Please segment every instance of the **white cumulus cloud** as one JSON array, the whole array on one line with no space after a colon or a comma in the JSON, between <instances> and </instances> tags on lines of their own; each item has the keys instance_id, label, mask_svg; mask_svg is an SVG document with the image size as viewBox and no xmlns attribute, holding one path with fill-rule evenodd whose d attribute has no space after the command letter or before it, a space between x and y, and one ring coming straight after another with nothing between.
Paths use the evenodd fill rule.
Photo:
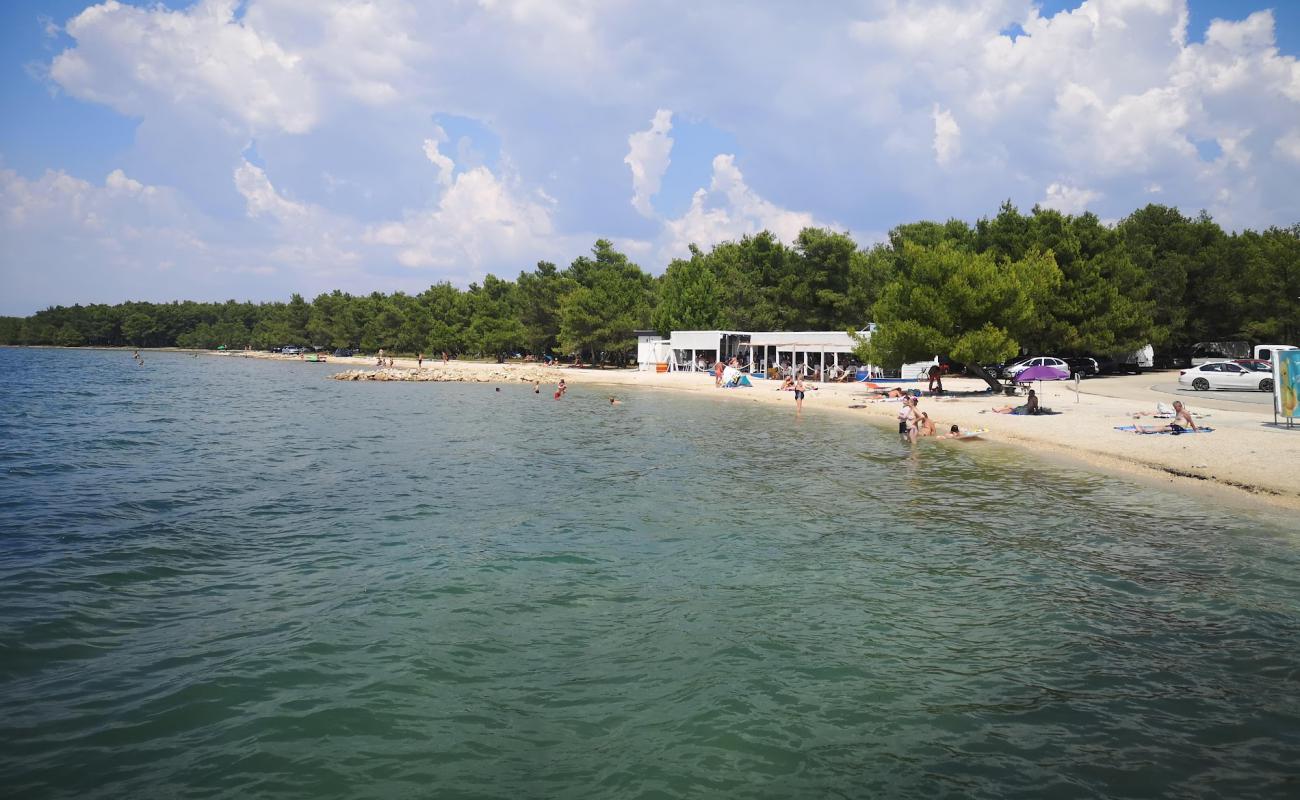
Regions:
<instances>
[{"instance_id":1,"label":"white cumulus cloud","mask_svg":"<svg viewBox=\"0 0 1300 800\"><path fill-rule=\"evenodd\" d=\"M556 239L550 206L523 193L515 180L501 180L487 168L480 166L458 174L434 207L406 212L402 220L370 226L363 235L366 242L392 248L398 262L405 267L448 270L463 280L470 280L499 264L525 266L542 257L556 257Z\"/></svg>"},{"instance_id":2,"label":"white cumulus cloud","mask_svg":"<svg viewBox=\"0 0 1300 800\"><path fill-rule=\"evenodd\" d=\"M1052 183L1046 189L1046 197L1039 202L1044 207L1054 209L1066 214L1079 214L1087 210L1090 205L1101 198L1101 194L1091 190L1060 183Z\"/></svg>"},{"instance_id":3,"label":"white cumulus cloud","mask_svg":"<svg viewBox=\"0 0 1300 800\"><path fill-rule=\"evenodd\" d=\"M244 160L234 171L234 182L237 190L246 200L246 210L249 217L267 215L283 222L304 218L307 213L307 206L284 198L275 189L263 169Z\"/></svg>"},{"instance_id":4,"label":"white cumulus cloud","mask_svg":"<svg viewBox=\"0 0 1300 800\"><path fill-rule=\"evenodd\" d=\"M285 50L276 41L235 19L235 0L204 0L187 10L145 9L110 1L90 7L67 23L65 32L79 44L55 57L50 70L51 78L76 97L106 104L129 116L146 116L159 108L176 107L216 117L251 131L277 129L299 133L310 129L318 120L317 90L300 55Z\"/></svg>"},{"instance_id":5,"label":"white cumulus cloud","mask_svg":"<svg viewBox=\"0 0 1300 800\"><path fill-rule=\"evenodd\" d=\"M669 166L673 140L669 135L672 129L672 111L659 108L654 116L649 129L631 134L628 138L629 150L623 161L631 168L634 193L631 204L644 216L650 217L655 214L650 200L659 191L663 175Z\"/></svg>"},{"instance_id":6,"label":"white cumulus cloud","mask_svg":"<svg viewBox=\"0 0 1300 800\"><path fill-rule=\"evenodd\" d=\"M783 208L765 199L748 186L732 154L720 154L713 159L710 187L696 190L686 212L678 218L665 221L664 258L668 259L685 255L691 243L705 249L719 242L738 239L767 229L783 241L791 242L804 227L836 227L832 224L818 222L812 214Z\"/></svg>"},{"instance_id":7,"label":"white cumulus cloud","mask_svg":"<svg viewBox=\"0 0 1300 800\"><path fill-rule=\"evenodd\" d=\"M1032 0L870 0L853 4L810 4L792 16L787 4L506 0L450 3L373 0L202 0L183 7L107 0L57 23L64 33L44 46L67 44L43 75L62 96L115 109L135 123L134 142L119 153L90 152L125 169L115 176L10 171L4 219L64 219L69 231L38 241L15 228L0 257L7 288L37 265L111 263L85 224L99 224L145 264L158 250L130 232L163 228L191 244L167 257L176 264L236 264L274 274L246 291L261 298L291 287L388 289L428 280L476 281L487 270L509 275L543 257L566 263L599 236L632 243L654 271L692 242L704 245L769 228L788 241L801 226L833 219L856 231L880 231L915 219L978 218L1006 200L1088 210L1115 219L1154 199L1193 212L1204 207L1227 227L1289 225L1300 219L1300 64L1275 41L1275 16L1258 0L1200 30L1189 30L1186 0L1081 0L1048 15ZM692 197L665 180L669 169L696 174ZM26 302L35 307L61 300L64 280ZM429 125L436 119L455 129L455 142ZM94 132L68 146L95 150ZM701 164L697 154L736 153Z\"/></svg>"},{"instance_id":8,"label":"white cumulus cloud","mask_svg":"<svg viewBox=\"0 0 1300 800\"><path fill-rule=\"evenodd\" d=\"M438 183L443 186L451 186L455 164L451 158L440 152L438 139L428 138L423 141L423 151L426 157L438 170Z\"/></svg>"},{"instance_id":9,"label":"white cumulus cloud","mask_svg":"<svg viewBox=\"0 0 1300 800\"><path fill-rule=\"evenodd\" d=\"M961 151L961 130L950 111L941 109L936 103L932 111L934 126L934 136L933 145L936 161L941 166L946 165L959 155Z\"/></svg>"}]
</instances>

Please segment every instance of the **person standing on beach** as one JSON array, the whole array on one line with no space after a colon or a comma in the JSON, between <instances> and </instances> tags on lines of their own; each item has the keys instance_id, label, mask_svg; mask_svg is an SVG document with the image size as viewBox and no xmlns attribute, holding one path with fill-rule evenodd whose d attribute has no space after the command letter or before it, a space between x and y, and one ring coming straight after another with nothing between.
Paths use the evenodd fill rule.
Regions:
<instances>
[{"instance_id":1,"label":"person standing on beach","mask_svg":"<svg viewBox=\"0 0 1300 800\"><path fill-rule=\"evenodd\" d=\"M716 363L714 368L715 376L715 388L720 388L722 385L722 377L725 366L722 360L720 358Z\"/></svg>"},{"instance_id":2,"label":"person standing on beach","mask_svg":"<svg viewBox=\"0 0 1300 800\"><path fill-rule=\"evenodd\" d=\"M442 361L445 366L449 360L449 356L447 351L443 349L442 354Z\"/></svg>"},{"instance_id":3,"label":"person standing on beach","mask_svg":"<svg viewBox=\"0 0 1300 800\"><path fill-rule=\"evenodd\" d=\"M943 394L942 375L942 370L938 364L934 364L929 368L928 375L929 382L928 389L932 394Z\"/></svg>"},{"instance_id":4,"label":"person standing on beach","mask_svg":"<svg viewBox=\"0 0 1300 800\"><path fill-rule=\"evenodd\" d=\"M423 356L422 352L417 353L417 364L419 368L422 368Z\"/></svg>"},{"instance_id":5,"label":"person standing on beach","mask_svg":"<svg viewBox=\"0 0 1300 800\"><path fill-rule=\"evenodd\" d=\"M805 385L802 375L797 375L793 383L793 387L796 404L797 415L801 414L803 402L805 397Z\"/></svg>"},{"instance_id":6,"label":"person standing on beach","mask_svg":"<svg viewBox=\"0 0 1300 800\"><path fill-rule=\"evenodd\" d=\"M903 397L903 403L898 414L899 427L898 429L900 437L912 443L916 442L918 434L919 415L916 406L915 397Z\"/></svg>"}]
</instances>

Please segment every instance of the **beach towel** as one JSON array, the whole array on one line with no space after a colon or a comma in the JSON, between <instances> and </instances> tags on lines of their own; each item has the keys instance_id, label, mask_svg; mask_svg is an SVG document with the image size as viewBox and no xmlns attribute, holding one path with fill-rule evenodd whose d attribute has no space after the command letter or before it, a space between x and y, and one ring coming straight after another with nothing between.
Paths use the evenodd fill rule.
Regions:
<instances>
[{"instance_id":1,"label":"beach towel","mask_svg":"<svg viewBox=\"0 0 1300 800\"><path fill-rule=\"evenodd\" d=\"M1189 429L1185 429L1180 432L1165 430L1142 431L1142 433L1148 435L1177 435L1182 434L1187 435L1195 433L1209 433L1214 431L1215 429L1207 427L1202 427L1195 430ZM1116 426L1114 430L1128 432L1137 432L1137 426L1131 425L1125 426Z\"/></svg>"}]
</instances>

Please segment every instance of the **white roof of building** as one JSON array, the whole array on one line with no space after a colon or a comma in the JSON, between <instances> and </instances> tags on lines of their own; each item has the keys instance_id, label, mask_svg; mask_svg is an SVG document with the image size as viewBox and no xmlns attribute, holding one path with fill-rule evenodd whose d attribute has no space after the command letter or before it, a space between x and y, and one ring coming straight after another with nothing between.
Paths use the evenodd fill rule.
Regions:
<instances>
[{"instance_id":1,"label":"white roof of building","mask_svg":"<svg viewBox=\"0 0 1300 800\"><path fill-rule=\"evenodd\" d=\"M788 349L796 347L801 349L818 350L824 349L829 352L850 352L857 346L857 342L845 331L795 331L793 332L771 332L753 333L750 337L750 344L755 347L772 346L784 349Z\"/></svg>"}]
</instances>

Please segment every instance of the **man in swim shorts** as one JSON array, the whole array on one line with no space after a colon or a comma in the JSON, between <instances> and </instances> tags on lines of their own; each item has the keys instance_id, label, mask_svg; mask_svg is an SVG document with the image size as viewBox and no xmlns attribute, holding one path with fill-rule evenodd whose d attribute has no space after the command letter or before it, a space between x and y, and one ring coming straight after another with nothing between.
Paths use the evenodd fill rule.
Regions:
<instances>
[{"instance_id":1,"label":"man in swim shorts","mask_svg":"<svg viewBox=\"0 0 1300 800\"><path fill-rule=\"evenodd\" d=\"M1150 428L1139 425L1134 426L1134 432L1140 434L1169 432L1175 435L1190 431L1195 433L1198 429L1189 411L1181 401L1174 401L1174 420L1166 425Z\"/></svg>"},{"instance_id":2,"label":"man in swim shorts","mask_svg":"<svg viewBox=\"0 0 1300 800\"><path fill-rule=\"evenodd\" d=\"M803 403L805 395L805 385L802 376L797 376L793 382L793 386L796 403L797 413L801 413Z\"/></svg>"}]
</instances>

